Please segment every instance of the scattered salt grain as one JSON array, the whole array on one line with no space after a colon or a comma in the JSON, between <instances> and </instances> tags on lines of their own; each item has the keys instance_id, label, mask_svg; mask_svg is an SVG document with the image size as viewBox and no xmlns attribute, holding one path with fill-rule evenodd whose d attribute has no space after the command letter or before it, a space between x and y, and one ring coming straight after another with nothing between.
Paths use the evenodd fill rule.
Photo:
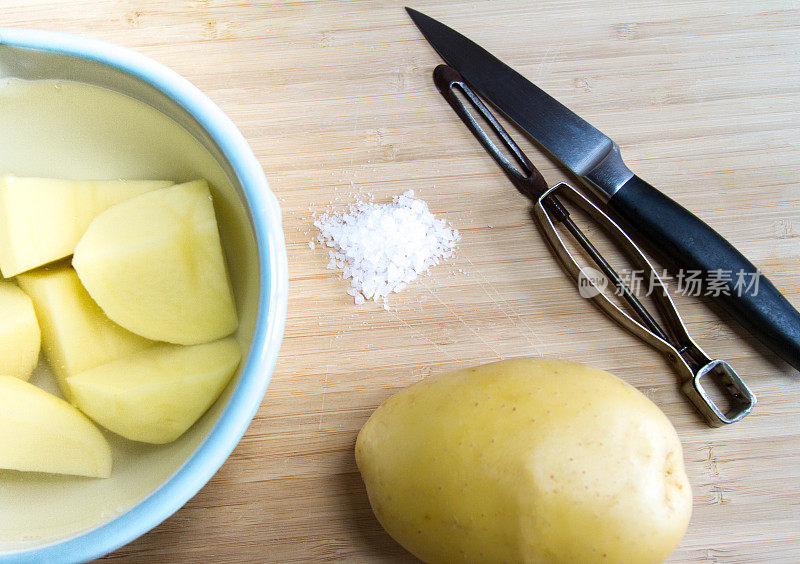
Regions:
<instances>
[{"instance_id":1,"label":"scattered salt grain","mask_svg":"<svg viewBox=\"0 0 800 564\"><path fill-rule=\"evenodd\" d=\"M348 292L354 299L356 305L362 305L368 298L377 301L393 292L400 292L411 282L442 260L451 257L460 236L457 230L452 229L445 220L436 218L430 211L425 201L415 198L412 189L395 198L391 204L378 204L367 202L352 204L347 212L339 214L324 213L314 223L320 233L316 241L329 247L328 269L340 269L342 277L350 280L351 288Z\"/></svg>"},{"instance_id":2,"label":"scattered salt grain","mask_svg":"<svg viewBox=\"0 0 800 564\"><path fill-rule=\"evenodd\" d=\"M309 240L311 241L308 241L308 245L311 250L315 249L315 244L313 240Z\"/></svg>"}]
</instances>

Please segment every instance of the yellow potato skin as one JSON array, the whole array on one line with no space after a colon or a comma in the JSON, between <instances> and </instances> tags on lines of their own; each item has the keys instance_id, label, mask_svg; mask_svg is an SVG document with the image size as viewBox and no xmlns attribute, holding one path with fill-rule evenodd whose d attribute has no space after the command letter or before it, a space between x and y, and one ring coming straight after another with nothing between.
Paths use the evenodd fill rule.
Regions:
<instances>
[{"instance_id":1,"label":"yellow potato skin","mask_svg":"<svg viewBox=\"0 0 800 564\"><path fill-rule=\"evenodd\" d=\"M494 363L428 378L393 395L374 412L357 437L356 459L374 511L381 524L400 544L425 562L602 562L647 563L665 560L682 538L691 516L692 495L683 464L682 449L674 428L657 406L630 385L604 371L579 364L544 358L523 358Z\"/></svg>"}]
</instances>

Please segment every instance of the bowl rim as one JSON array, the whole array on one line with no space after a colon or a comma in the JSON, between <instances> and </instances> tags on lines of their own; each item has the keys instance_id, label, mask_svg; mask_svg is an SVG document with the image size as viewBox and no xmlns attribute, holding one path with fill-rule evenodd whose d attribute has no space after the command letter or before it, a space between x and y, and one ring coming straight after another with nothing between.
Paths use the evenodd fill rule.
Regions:
<instances>
[{"instance_id":1,"label":"bowl rim","mask_svg":"<svg viewBox=\"0 0 800 564\"><path fill-rule=\"evenodd\" d=\"M205 485L222 465L238 443L258 410L275 366L284 331L288 298L288 264L279 203L269 187L261 165L243 135L228 117L200 90L173 70L136 51L101 40L60 32L0 27L0 47L6 46L51 52L99 62L139 78L164 93L181 106L194 118L216 143L239 180L252 220L256 240L261 280L258 293L258 313L251 347L237 385L220 417L207 436L178 470L154 491L134 506L103 525L47 545L0 554L0 564L32 560L81 562L97 558L122 547L155 527L177 511Z\"/></svg>"}]
</instances>

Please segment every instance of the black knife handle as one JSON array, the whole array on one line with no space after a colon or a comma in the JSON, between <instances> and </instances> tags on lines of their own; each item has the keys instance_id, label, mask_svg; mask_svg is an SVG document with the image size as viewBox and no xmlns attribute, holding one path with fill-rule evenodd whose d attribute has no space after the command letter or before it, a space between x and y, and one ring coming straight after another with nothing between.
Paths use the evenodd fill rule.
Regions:
<instances>
[{"instance_id":1,"label":"black knife handle","mask_svg":"<svg viewBox=\"0 0 800 564\"><path fill-rule=\"evenodd\" d=\"M796 369L800 370L800 314L765 276L746 258L724 238L696 216L634 174L608 201L609 206L622 216L643 238L652 252L661 258L668 267L685 271L701 271L697 278L707 281L714 276L718 284L727 288L727 293L705 286L703 293L713 296L728 313L760 341ZM757 290L745 288L757 279ZM729 272L731 280L724 280Z\"/></svg>"}]
</instances>

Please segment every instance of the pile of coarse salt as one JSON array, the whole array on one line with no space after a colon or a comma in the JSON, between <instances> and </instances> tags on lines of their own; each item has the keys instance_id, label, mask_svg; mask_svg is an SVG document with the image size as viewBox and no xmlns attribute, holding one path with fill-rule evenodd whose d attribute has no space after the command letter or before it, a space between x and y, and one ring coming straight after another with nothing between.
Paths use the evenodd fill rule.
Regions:
<instances>
[{"instance_id":1,"label":"pile of coarse salt","mask_svg":"<svg viewBox=\"0 0 800 564\"><path fill-rule=\"evenodd\" d=\"M395 198L391 204L378 204L365 202L353 203L345 214L323 214L313 223L320 232L316 240L328 247L330 259L327 269L342 269L342 278L349 279L352 287L348 292L359 306L369 299L377 301L391 293L401 291L419 275L427 272L430 267L451 256L460 237L458 231L451 228L445 220L436 218L430 211L425 201L415 198L412 189ZM313 240L308 246L314 247Z\"/></svg>"}]
</instances>

